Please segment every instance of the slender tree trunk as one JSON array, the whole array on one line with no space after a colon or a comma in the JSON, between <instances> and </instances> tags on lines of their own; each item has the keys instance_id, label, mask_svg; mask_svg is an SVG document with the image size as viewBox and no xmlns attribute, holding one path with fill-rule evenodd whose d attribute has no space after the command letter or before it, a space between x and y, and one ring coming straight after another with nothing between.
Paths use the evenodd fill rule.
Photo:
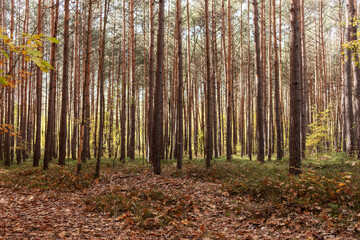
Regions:
<instances>
[{"instance_id":1,"label":"slender tree trunk","mask_svg":"<svg viewBox=\"0 0 360 240\"><path fill-rule=\"evenodd\" d=\"M135 133L136 115L135 117L136 109L136 91L135 70L135 38L134 11L134 0L130 0L130 40L131 62L131 80L132 84L131 89L131 98L132 98L130 102L131 106L131 121L130 126L131 124L130 131L130 147L129 156L131 160L135 160Z\"/></svg>"},{"instance_id":2,"label":"slender tree trunk","mask_svg":"<svg viewBox=\"0 0 360 240\"><path fill-rule=\"evenodd\" d=\"M10 125L12 125L11 121L12 115L11 106L12 100L11 96L12 94L12 90L9 86L6 90L5 97L5 124ZM10 133L6 133L5 135L4 144L4 159L5 157L4 166L9 167L11 163L12 159L11 154L11 139ZM10 30L11 38L13 38L14 28L14 0L11 0L11 17ZM8 73L13 76L14 72L13 66L14 64L14 56L13 52L10 52L9 61L9 69Z\"/></svg>"},{"instance_id":3,"label":"slender tree trunk","mask_svg":"<svg viewBox=\"0 0 360 240\"><path fill-rule=\"evenodd\" d=\"M108 7L109 1L105 0L104 16L103 31L103 32L101 36L101 45L99 46L100 54L99 64L98 77L99 84L100 102L100 109L99 126L98 147L97 158L96 165L95 178L99 178L100 176L100 168L101 160L103 145L103 131L104 127L105 109L104 88L104 66L105 52L106 30L107 19L108 11Z\"/></svg>"},{"instance_id":4,"label":"slender tree trunk","mask_svg":"<svg viewBox=\"0 0 360 240\"><path fill-rule=\"evenodd\" d=\"M284 139L284 116L283 112L284 108L283 103L283 96L282 77L282 0L279 0L279 76L280 102L280 117L281 137L281 148L283 149L285 140ZM282 156L283 158L284 154L282 150Z\"/></svg>"},{"instance_id":5,"label":"slender tree trunk","mask_svg":"<svg viewBox=\"0 0 360 240\"><path fill-rule=\"evenodd\" d=\"M197 71L195 71L194 83L195 99L195 104L194 113L195 117L194 122L194 149L195 155L197 158L198 150L198 131L199 127L198 126L199 122L198 115L199 117L198 110L198 86L197 75Z\"/></svg>"},{"instance_id":6,"label":"slender tree trunk","mask_svg":"<svg viewBox=\"0 0 360 240\"><path fill-rule=\"evenodd\" d=\"M86 45L84 69L85 69L84 73L83 98L83 105L82 118L80 136L79 153L77 167L77 173L79 174L81 170L81 166L82 162L86 162L88 147L89 149L89 141L87 132L87 128L89 128L90 115L89 96L90 74L91 39L92 19L92 0L89 0L88 8L88 14L87 25L88 27L86 35Z\"/></svg>"},{"instance_id":7,"label":"slender tree trunk","mask_svg":"<svg viewBox=\"0 0 360 240\"><path fill-rule=\"evenodd\" d=\"M208 4L208 0L205 0L205 17L206 39L206 87L207 85L206 94L206 101L207 105L206 110L206 149L205 158L206 164L206 168L210 168L210 162L212 158L213 149L212 142L212 131L213 133L212 124L212 120L213 122L212 115L212 78L210 74L211 74L210 58L210 46L209 27Z\"/></svg>"},{"instance_id":8,"label":"slender tree trunk","mask_svg":"<svg viewBox=\"0 0 360 240\"><path fill-rule=\"evenodd\" d=\"M59 141L59 157L58 161L59 165L65 165L66 146L67 130L66 131L67 125L67 121L68 99L68 82L69 74L68 76L69 64L69 0L65 0L64 13L65 11L64 28L64 40L63 61L62 94L62 104L60 124Z\"/></svg>"},{"instance_id":9,"label":"slender tree trunk","mask_svg":"<svg viewBox=\"0 0 360 240\"><path fill-rule=\"evenodd\" d=\"M271 0L273 1L273 32L274 44L273 42L275 56L274 57L274 64L275 76L274 80L275 86L274 92L275 102L275 111L276 131L276 135L277 143L276 141L277 151L277 160L281 160L283 155L282 144L282 138L281 140L282 135L281 130L282 132L281 123L281 109L280 96L279 71L280 73L279 64L278 49L276 33L276 19L275 0Z\"/></svg>"},{"instance_id":10,"label":"slender tree trunk","mask_svg":"<svg viewBox=\"0 0 360 240\"><path fill-rule=\"evenodd\" d=\"M304 4L304 0L301 0L301 26L302 56L302 74L301 78L302 82L302 101L301 110L302 108L301 115L301 139L302 157L305 158L306 144L306 137L308 125L307 121L308 117L307 91L307 66L306 49L305 28L305 16L304 12L305 8Z\"/></svg>"},{"instance_id":11,"label":"slender tree trunk","mask_svg":"<svg viewBox=\"0 0 360 240\"><path fill-rule=\"evenodd\" d=\"M183 146L183 73L182 40L182 29L181 24L182 20L181 11L181 0L176 0L177 7L176 11L177 31L177 47L178 69L178 84L177 107L177 126L176 124L177 130L176 150L177 168L182 169Z\"/></svg>"},{"instance_id":12,"label":"slender tree trunk","mask_svg":"<svg viewBox=\"0 0 360 240\"><path fill-rule=\"evenodd\" d=\"M259 36L258 11L258 4L257 0L253 0L254 12L254 28L255 26L254 35L255 39L256 61L256 72L258 83L257 81L258 86L257 91L257 129L258 149L258 153L257 160L262 163L264 162L264 143L263 120L263 79L262 72L263 74L260 55L260 51L261 49Z\"/></svg>"},{"instance_id":13,"label":"slender tree trunk","mask_svg":"<svg viewBox=\"0 0 360 240\"><path fill-rule=\"evenodd\" d=\"M21 148L19 151L19 156L21 153L23 160L23 162L25 162L27 157L26 144L27 146L26 137L26 130L27 120L26 116L27 104L27 89L29 78L29 77L26 73L22 81L26 81L22 84L21 89L21 124L20 128L21 132ZM25 14L25 18L23 28L23 32L26 33L28 32L29 22L29 0L26 0ZM24 73L28 71L28 64L23 57L22 62L22 69ZM1 135L0 142L0 148L2 148L2 137ZM2 151L0 151L0 161L2 158ZM2 111L2 103L0 103L0 111ZM0 116L1 120L3 116ZM21 155L20 158L20 163L21 161ZM22 43L25 43L25 39L24 42ZM1 24L1 19L0 22Z\"/></svg>"},{"instance_id":14,"label":"slender tree trunk","mask_svg":"<svg viewBox=\"0 0 360 240\"><path fill-rule=\"evenodd\" d=\"M247 86L248 90L247 95L247 142L247 152L249 156L249 159L252 160L252 135L253 137L252 131L253 133L252 126L252 117L251 119L252 112L251 108L252 104L252 100L251 81L251 76L250 72L251 62L250 41L250 31L248 30L248 44L247 48L248 54L247 59L248 63L247 68ZM248 0L248 17L247 21L248 29L251 29L250 28L250 0Z\"/></svg>"},{"instance_id":15,"label":"slender tree trunk","mask_svg":"<svg viewBox=\"0 0 360 240\"><path fill-rule=\"evenodd\" d=\"M78 47L79 37L79 17L78 0L76 0L75 26L74 47L74 63L75 67L74 72L74 107L73 105L74 112L73 133L71 143L71 151L72 159L76 160L76 151L77 145L78 131L79 113L78 115L79 109L79 99L80 87L79 80L80 74L79 70L80 70L79 62L80 60Z\"/></svg>"},{"instance_id":16,"label":"slender tree trunk","mask_svg":"<svg viewBox=\"0 0 360 240\"><path fill-rule=\"evenodd\" d=\"M114 114L113 97L113 93L115 73L115 69L114 67L116 63L115 62L115 55L114 50L115 44L115 40L114 38L112 45L112 60L113 64L111 66L111 75L109 79L108 96L108 103L107 108L109 113L108 128L108 157L112 159L113 153L113 122ZM116 26L114 23L114 28L113 33L115 36L115 30ZM107 14L106 11L105 14ZM146 74L143 75L146 76Z\"/></svg>"},{"instance_id":17,"label":"slender tree trunk","mask_svg":"<svg viewBox=\"0 0 360 240\"><path fill-rule=\"evenodd\" d=\"M231 17L231 7L230 0L228 0L227 3L228 4L227 8L228 30L228 42L227 63L227 115L227 122L226 127L227 125L226 138L226 157L227 161L230 161L232 156L232 145L231 143L232 135L232 90L233 92L232 85L232 38Z\"/></svg>"},{"instance_id":18,"label":"slender tree trunk","mask_svg":"<svg viewBox=\"0 0 360 240\"><path fill-rule=\"evenodd\" d=\"M244 61L243 54L243 9L241 4L240 9L240 13L241 11L240 18L240 69L240 78L239 76L241 93L240 100L239 121L239 143L241 147L241 157L243 157L245 153L245 124L245 114L244 110L245 106L245 91L246 87L244 82L243 65Z\"/></svg>"},{"instance_id":19,"label":"slender tree trunk","mask_svg":"<svg viewBox=\"0 0 360 240\"><path fill-rule=\"evenodd\" d=\"M56 97L56 70L52 69L50 72L50 80L48 104L48 119L46 136L45 140L45 144L44 163L43 168L44 170L48 169L49 162L52 160L52 154L55 147L54 137L55 131L55 119ZM51 37L56 38L57 33L58 17L59 1L57 0L56 2L52 1L52 21ZM57 47L55 43L51 43L50 63L54 68L56 63L55 60Z\"/></svg>"},{"instance_id":20,"label":"slender tree trunk","mask_svg":"<svg viewBox=\"0 0 360 240\"><path fill-rule=\"evenodd\" d=\"M123 0L123 31L122 52L122 101L121 122L121 154L120 159L121 161L125 161L125 157L126 133L126 85L126 50L125 52L126 46L126 11L125 0Z\"/></svg>"},{"instance_id":21,"label":"slender tree trunk","mask_svg":"<svg viewBox=\"0 0 360 240\"><path fill-rule=\"evenodd\" d=\"M152 131L153 111L154 103L153 105L154 99L154 88L153 90L154 82L154 36L155 32L154 27L154 6L155 2L154 0L150 0L149 3L149 87L148 108L148 138L147 136L148 142L148 147L151 152L151 148L152 149L151 144L152 136L151 138ZM149 157L150 155L152 153L149 153Z\"/></svg>"},{"instance_id":22,"label":"slender tree trunk","mask_svg":"<svg viewBox=\"0 0 360 240\"><path fill-rule=\"evenodd\" d=\"M42 72L41 70L38 66L36 69L36 140L35 142L34 149L33 166L35 167L39 166L39 162L41 154L41 119L42 91ZM38 12L37 19L38 17L37 29L37 33L40 34L42 30L42 0L38 0ZM6 144L6 140L5 138L5 142ZM5 148L6 150L6 145ZM5 159L6 161L6 156Z\"/></svg>"},{"instance_id":23,"label":"slender tree trunk","mask_svg":"<svg viewBox=\"0 0 360 240\"><path fill-rule=\"evenodd\" d=\"M268 141L268 161L271 161L272 151L272 139L273 121L273 107L272 100L273 92L272 73L272 38L271 34L272 28L272 17L271 19L272 11L272 5L270 1L269 8L269 22L270 20L269 27L269 50L268 56L269 76L269 86L269 114Z\"/></svg>"},{"instance_id":24,"label":"slender tree trunk","mask_svg":"<svg viewBox=\"0 0 360 240\"><path fill-rule=\"evenodd\" d=\"M267 89L266 68L266 50L265 21L265 10L264 1L266 0L260 0L261 2L260 26L260 57L261 71L262 93L262 99L263 103L262 110L263 110L262 115L262 124L264 143L264 159L265 157L265 152L268 146L267 145L267 93Z\"/></svg>"},{"instance_id":25,"label":"slender tree trunk","mask_svg":"<svg viewBox=\"0 0 360 240\"><path fill-rule=\"evenodd\" d=\"M218 131L217 122L216 95L216 83L218 71L217 66L217 55L216 34L216 17L215 13L216 9L215 5L214 0L212 0L211 3L211 7L212 11L211 18L212 23L211 28L212 39L211 40L212 64L213 68L212 67L211 86L212 104L212 108L213 134L213 140L214 158L218 158L218 147L217 139Z\"/></svg>"},{"instance_id":26,"label":"slender tree trunk","mask_svg":"<svg viewBox=\"0 0 360 240\"><path fill-rule=\"evenodd\" d=\"M188 131L188 151L190 161L192 158L192 104L193 100L192 81L193 81L191 77L191 63L190 44L190 36L191 38L190 31L190 23L189 4L189 0L187 0L187 47L188 67L188 124L189 122Z\"/></svg>"}]
</instances>

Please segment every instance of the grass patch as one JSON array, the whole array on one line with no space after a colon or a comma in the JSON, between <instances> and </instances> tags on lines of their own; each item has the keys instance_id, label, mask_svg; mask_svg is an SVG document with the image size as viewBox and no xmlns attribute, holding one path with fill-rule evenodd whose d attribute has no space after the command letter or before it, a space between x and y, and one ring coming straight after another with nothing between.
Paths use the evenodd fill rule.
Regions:
<instances>
[{"instance_id":1,"label":"grass patch","mask_svg":"<svg viewBox=\"0 0 360 240\"><path fill-rule=\"evenodd\" d=\"M19 189L23 188L27 189L50 190L64 192L71 192L89 187L98 182L108 182L111 175L118 174L120 170L123 173L135 173L145 172L150 170L149 164L144 163L142 159L136 159L130 162L127 158L125 163L115 159L103 158L101 161L101 175L99 180L95 180L94 177L96 163L96 159L88 159L87 162L82 164L82 172L77 176L77 160L67 159L66 162L66 166L59 166L57 163L57 158L52 160L49 165L49 169L44 171L42 168L43 163L41 159L38 167L32 167L32 161L27 161L19 165L13 164L9 167L1 169L0 174L0 186L3 186L14 189Z\"/></svg>"},{"instance_id":2,"label":"grass patch","mask_svg":"<svg viewBox=\"0 0 360 240\"><path fill-rule=\"evenodd\" d=\"M66 191L66 192L78 190L83 189L88 187L94 183L94 179L90 173L86 172L77 176L75 171L76 170L70 167L63 167L56 165L52 165L48 170L44 171L40 168L18 169L13 170L0 174L1 180L0 185L15 189L19 189L23 188L28 189L50 190L59 191Z\"/></svg>"},{"instance_id":3,"label":"grass patch","mask_svg":"<svg viewBox=\"0 0 360 240\"><path fill-rule=\"evenodd\" d=\"M201 181L219 182L230 195L250 195L255 201L262 202L285 203L290 204L295 203L299 205L306 206L316 205L327 206L331 204L349 207L355 209L360 208L360 183L359 166L355 159L347 157L344 153L325 153L327 154L317 155L303 162L303 172L300 176L294 177L288 175L288 159L285 158L280 161L275 160L261 164L256 161L252 161L235 157L231 162L227 162L224 158L215 159L212 163L212 167L208 170L204 169L204 160L198 159L185 162L183 171L171 171L171 175L175 177L192 178Z\"/></svg>"}]
</instances>

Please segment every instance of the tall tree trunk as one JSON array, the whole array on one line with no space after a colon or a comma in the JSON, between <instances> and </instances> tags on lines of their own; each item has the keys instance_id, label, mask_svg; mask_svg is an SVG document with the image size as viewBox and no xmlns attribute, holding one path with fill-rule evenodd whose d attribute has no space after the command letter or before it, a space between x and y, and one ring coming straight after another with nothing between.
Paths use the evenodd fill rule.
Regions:
<instances>
[{"instance_id":1,"label":"tall tree trunk","mask_svg":"<svg viewBox=\"0 0 360 240\"><path fill-rule=\"evenodd\" d=\"M241 11L240 18L240 47L240 88L241 93L240 100L239 121L239 143L241 147L241 154L240 152L241 157L243 157L245 153L245 125L245 114L244 110L245 106L245 91L246 87L244 82L243 65L244 61L243 54L243 9L241 4L240 9L240 13Z\"/></svg>"},{"instance_id":2,"label":"tall tree trunk","mask_svg":"<svg viewBox=\"0 0 360 240\"><path fill-rule=\"evenodd\" d=\"M187 0L187 47L188 67L188 121L189 125L188 130L188 151L190 161L192 158L192 108L193 98L192 81L193 81L191 77L191 63L190 44L190 36L191 38L190 31L190 23L189 4L189 0Z\"/></svg>"},{"instance_id":3,"label":"tall tree trunk","mask_svg":"<svg viewBox=\"0 0 360 240\"><path fill-rule=\"evenodd\" d=\"M56 97L56 70L52 69L50 72L50 80L48 104L48 119L46 136L45 140L45 144L44 163L43 168L44 170L48 169L49 162L52 160L52 154L54 150L55 146L54 136L55 132L55 119ZM57 33L58 17L59 1L57 0L56 2L52 1L52 21L51 37L56 38ZM50 64L55 68L56 60L56 53L57 47L55 43L51 43Z\"/></svg>"},{"instance_id":4,"label":"tall tree trunk","mask_svg":"<svg viewBox=\"0 0 360 240\"><path fill-rule=\"evenodd\" d=\"M36 139L34 147L33 167L34 166L35 167L39 166L39 162L41 154L41 120L42 90L42 72L41 70L38 66L36 69ZM38 17L37 29L37 33L41 35L42 27L42 0L38 0L38 12L37 19Z\"/></svg>"},{"instance_id":5,"label":"tall tree trunk","mask_svg":"<svg viewBox=\"0 0 360 240\"><path fill-rule=\"evenodd\" d=\"M26 130L27 120L26 116L27 104L27 90L28 82L30 78L26 73L23 80L25 80L24 81L21 87L21 124L20 128L21 134L21 148L18 154L22 154L23 161L24 163L27 157L26 144L27 146L26 137ZM29 0L26 0L24 27L23 28L23 32L26 33L28 32L29 22ZM28 64L23 57L22 62L22 69L24 73L28 71ZM2 138L0 138L0 148L2 148L1 143L2 145ZM2 158L2 153L0 150L0 161ZM2 104L1 102L0 104L0 108L1 108ZM2 109L0 109L0 111L2 111ZM20 160L21 162L21 158L20 156ZM22 43L25 43L25 39L24 42Z\"/></svg>"},{"instance_id":6,"label":"tall tree trunk","mask_svg":"<svg viewBox=\"0 0 360 240\"><path fill-rule=\"evenodd\" d=\"M73 105L74 112L73 133L71 143L71 151L72 159L76 159L77 140L78 136L78 131L79 113L78 115L79 109L79 98L80 88L79 79L80 75L79 69L80 71L79 61L80 61L78 45L79 41L79 15L78 0L76 0L75 26L74 47L74 63L75 67L74 72L74 107Z\"/></svg>"},{"instance_id":7,"label":"tall tree trunk","mask_svg":"<svg viewBox=\"0 0 360 240\"><path fill-rule=\"evenodd\" d=\"M5 97L5 124L10 125L12 125L12 120L11 122L12 114L11 108L12 98L12 90L9 86L6 90ZM11 143L12 137L11 137L9 132L5 134L4 145L5 150L4 155L5 160L4 163L5 166L8 167L10 166L12 160L11 153ZM11 0L11 16L10 31L11 37L13 40L14 26L14 0ZM10 52L9 61L9 66L8 64L9 69L8 74L10 75L14 75L14 55L12 51Z\"/></svg>"},{"instance_id":8,"label":"tall tree trunk","mask_svg":"<svg viewBox=\"0 0 360 240\"><path fill-rule=\"evenodd\" d=\"M148 108L148 126L147 124L148 132L148 137L147 135L148 143L148 147L151 152L151 148L152 150L151 144L152 136L151 138L152 130L153 113L154 103L154 88L153 90L154 82L154 36L155 32L154 27L154 6L155 2L154 0L150 0L149 3L149 87ZM152 153L149 153L149 157L150 155Z\"/></svg>"},{"instance_id":9,"label":"tall tree trunk","mask_svg":"<svg viewBox=\"0 0 360 240\"><path fill-rule=\"evenodd\" d=\"M84 73L83 98L83 105L82 118L80 136L79 153L77 167L77 173L79 174L81 170L81 166L82 162L86 162L88 147L89 149L89 136L87 130L89 127L90 115L89 96L90 74L91 39L92 19L92 0L89 0L88 8L88 12L87 27L88 27L86 35L86 45L84 69L85 69Z\"/></svg>"},{"instance_id":10,"label":"tall tree trunk","mask_svg":"<svg viewBox=\"0 0 360 240\"><path fill-rule=\"evenodd\" d=\"M212 124L212 120L213 122L212 115L212 82L210 61L210 46L209 27L208 4L208 0L205 0L205 17L206 39L206 87L207 85L206 94L206 101L207 105L206 110L206 152L205 154L206 168L210 168L210 162L212 158L213 149L212 142L212 131L213 133Z\"/></svg>"},{"instance_id":11,"label":"tall tree trunk","mask_svg":"<svg viewBox=\"0 0 360 240\"><path fill-rule=\"evenodd\" d=\"M260 0L261 2L260 26L260 57L261 71L262 93L262 99L263 103L262 110L263 110L262 115L262 126L264 142L264 159L265 157L265 151L267 148L267 113L267 89L266 68L266 50L265 21L265 10L264 1L266 0Z\"/></svg>"},{"instance_id":12,"label":"tall tree trunk","mask_svg":"<svg viewBox=\"0 0 360 240\"><path fill-rule=\"evenodd\" d=\"M125 0L123 0L123 31L122 52L122 100L121 121L121 152L120 159L121 161L125 161L125 157L126 133L126 85L126 50L125 52L126 46L126 10Z\"/></svg>"},{"instance_id":13,"label":"tall tree trunk","mask_svg":"<svg viewBox=\"0 0 360 240\"><path fill-rule=\"evenodd\" d=\"M216 98L216 90L217 70L217 55L216 34L216 17L215 13L216 9L215 5L214 0L212 0L211 3L211 11L212 9L211 18L212 23L211 27L211 31L212 37L211 41L212 63L213 69L212 67L211 86L211 90L212 102L211 100L212 108L212 117L213 127L212 125L213 131L213 141L214 157L217 158L219 154L218 153L218 148L217 137L218 133L217 120Z\"/></svg>"},{"instance_id":14,"label":"tall tree trunk","mask_svg":"<svg viewBox=\"0 0 360 240\"><path fill-rule=\"evenodd\" d=\"M231 161L232 149L232 145L231 143L232 135L232 90L233 92L232 85L232 38L231 17L231 9L230 0L228 0L227 3L227 9L228 31L228 42L227 63L227 96L227 122L226 127L227 125L226 138L226 157L227 161Z\"/></svg>"},{"instance_id":15,"label":"tall tree trunk","mask_svg":"<svg viewBox=\"0 0 360 240\"><path fill-rule=\"evenodd\" d=\"M183 72L182 49L182 29L181 24L182 20L181 11L181 0L176 0L176 10L177 32L177 47L178 69L178 73L177 71L178 76L177 109L177 125L176 123L177 131L176 150L177 168L182 169L183 146Z\"/></svg>"},{"instance_id":16,"label":"tall tree trunk","mask_svg":"<svg viewBox=\"0 0 360 240\"><path fill-rule=\"evenodd\" d=\"M247 95L247 142L247 152L249 156L249 159L252 160L252 140L253 136L252 121L252 116L251 118L252 112L251 108L252 104L252 100L251 81L251 76L250 72L251 62L250 41L250 30L249 32L250 26L250 0L248 0L248 14L247 18L248 34L248 44L247 49L248 53L247 60L248 61L247 68L247 86L248 90Z\"/></svg>"},{"instance_id":17,"label":"tall tree trunk","mask_svg":"<svg viewBox=\"0 0 360 240\"><path fill-rule=\"evenodd\" d=\"M59 165L65 165L66 146L67 130L67 121L68 99L68 82L69 74L68 76L69 64L69 0L65 0L65 4L64 9L65 13L64 26L64 38L63 61L63 71L62 82L63 80L62 87L62 104L60 124L59 141L59 157L58 161Z\"/></svg>"},{"instance_id":18,"label":"tall tree trunk","mask_svg":"<svg viewBox=\"0 0 360 240\"><path fill-rule=\"evenodd\" d=\"M164 0L159 0L158 26L157 41L157 51L156 55L157 63L156 68L155 99L153 119L153 123L158 123L153 125L151 137L152 137L153 143L151 146L152 150L150 151L151 155L151 161L153 165L153 172L158 175L161 174L161 163L160 161L163 138L163 119L161 114L163 106L163 93L162 89L164 69L163 68L163 63L164 53L163 49L164 45Z\"/></svg>"},{"instance_id":19,"label":"tall tree trunk","mask_svg":"<svg viewBox=\"0 0 360 240\"><path fill-rule=\"evenodd\" d=\"M103 131L104 127L105 109L104 88L104 67L105 51L106 29L108 10L108 8L109 0L105 0L104 17L103 29L102 30L103 32L101 36L101 45L99 46L100 56L99 62L98 79L99 83L100 103L100 107L99 128L98 145L97 158L96 165L95 178L99 178L100 176L100 167L103 145Z\"/></svg>"},{"instance_id":20,"label":"tall tree trunk","mask_svg":"<svg viewBox=\"0 0 360 240\"><path fill-rule=\"evenodd\" d=\"M290 118L289 141L290 160L289 163L289 173L293 175L297 175L301 173L301 146L300 137L301 133L300 126L300 106L301 102L300 89L301 80L300 71L301 43L300 26L299 22L300 18L300 10L299 1L295 0L291 0L291 7L290 11L291 15L291 24L290 61Z\"/></svg>"},{"instance_id":21,"label":"tall tree trunk","mask_svg":"<svg viewBox=\"0 0 360 240\"><path fill-rule=\"evenodd\" d=\"M260 51L261 49L259 36L258 11L258 4L257 0L253 0L254 12L254 28L255 26L254 35L255 39L256 61L256 73L258 82L257 83L258 86L257 91L257 131L258 147L258 151L257 160L262 163L264 162L264 143L263 120L263 76L262 65L260 55Z\"/></svg>"},{"instance_id":22,"label":"tall tree trunk","mask_svg":"<svg viewBox=\"0 0 360 240\"><path fill-rule=\"evenodd\" d=\"M274 66L275 76L274 81L275 87L274 91L275 103L275 110L276 132L276 136L277 142L276 140L277 152L277 160L281 160L283 155L282 142L282 135L281 130L282 132L281 123L281 106L280 99L281 95L280 94L279 77L280 71L279 64L278 49L276 33L276 17L275 0L272 0L273 4L273 32L274 44L273 42L275 56L274 57Z\"/></svg>"},{"instance_id":23,"label":"tall tree trunk","mask_svg":"<svg viewBox=\"0 0 360 240\"><path fill-rule=\"evenodd\" d=\"M272 98L273 94L272 71L272 38L271 34L272 28L272 17L271 19L272 13L272 5L270 0L269 9L269 50L268 54L269 78L269 110L268 139L268 161L271 161L272 151L272 140L273 120L273 113Z\"/></svg>"},{"instance_id":24,"label":"tall tree trunk","mask_svg":"<svg viewBox=\"0 0 360 240\"><path fill-rule=\"evenodd\" d=\"M113 153L113 120L114 116L113 95L113 89L115 74L115 69L114 67L116 63L115 62L115 55L114 51L115 43L115 39L113 39L112 48L112 60L113 64L111 66L111 74L109 78L108 97L108 101L107 108L109 113L108 126L108 157L112 159ZM113 33L115 36L115 32L116 24L114 24L114 28ZM106 11L105 14L107 14ZM146 74L143 75L146 76Z\"/></svg>"},{"instance_id":25,"label":"tall tree trunk","mask_svg":"<svg viewBox=\"0 0 360 240\"><path fill-rule=\"evenodd\" d=\"M131 107L130 112L131 110L130 119L131 117L130 130L130 143L129 156L131 160L135 160L135 133L136 115L135 117L136 109L136 91L135 70L135 34L134 13L134 0L130 0L130 40L131 62L131 84L132 82L131 89L131 102L130 100Z\"/></svg>"},{"instance_id":26,"label":"tall tree trunk","mask_svg":"<svg viewBox=\"0 0 360 240\"><path fill-rule=\"evenodd\" d=\"M305 28L305 17L304 10L305 12L304 0L302 0L301 3L301 27L302 57L302 74L301 78L302 85L302 89L301 118L301 141L302 157L305 158L306 144L306 137L308 125L307 121L308 117L308 112L307 91L308 87L307 80L307 66L306 49Z\"/></svg>"},{"instance_id":27,"label":"tall tree trunk","mask_svg":"<svg viewBox=\"0 0 360 240\"><path fill-rule=\"evenodd\" d=\"M344 130L345 132L346 150L347 154L352 154L354 150L354 134L353 121L354 119L353 114L352 91L352 76L351 72L352 68L352 56L351 49L347 48L345 50L345 72L344 85L345 95L344 99L345 101L344 105L345 111L345 126ZM355 11L354 0L347 0L347 9L346 20L347 24L346 31L346 41L350 42L353 40L354 28L354 23L353 25L355 15Z\"/></svg>"}]
</instances>

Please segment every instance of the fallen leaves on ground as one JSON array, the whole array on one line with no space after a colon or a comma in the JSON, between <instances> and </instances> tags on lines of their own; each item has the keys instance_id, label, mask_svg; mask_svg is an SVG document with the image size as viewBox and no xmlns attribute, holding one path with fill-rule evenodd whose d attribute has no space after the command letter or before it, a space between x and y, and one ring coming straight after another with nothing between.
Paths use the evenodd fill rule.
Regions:
<instances>
[{"instance_id":1,"label":"fallen leaves on ground","mask_svg":"<svg viewBox=\"0 0 360 240\"><path fill-rule=\"evenodd\" d=\"M297 205L264 203L255 202L251 196L243 195L232 195L224 189L221 183L204 181L200 179L174 177L165 172L161 177L145 172L128 175L119 172L110 176L108 181L99 183L87 188L82 188L72 192L65 192L49 190L23 189L19 188L15 189L3 185L0 189L0 238L9 239L358 239L360 230L360 223L356 222L346 225L341 225L341 216L336 218L332 217L331 213L319 207L303 208ZM348 211L341 214L353 214Z\"/></svg>"}]
</instances>

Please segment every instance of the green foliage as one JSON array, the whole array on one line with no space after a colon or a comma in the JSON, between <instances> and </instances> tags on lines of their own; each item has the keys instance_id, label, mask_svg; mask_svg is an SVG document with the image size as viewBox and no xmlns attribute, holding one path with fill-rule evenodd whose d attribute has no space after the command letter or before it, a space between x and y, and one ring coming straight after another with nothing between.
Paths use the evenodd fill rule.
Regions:
<instances>
[{"instance_id":1,"label":"green foliage","mask_svg":"<svg viewBox=\"0 0 360 240\"><path fill-rule=\"evenodd\" d=\"M293 204L307 207L314 206L321 206L326 208L330 204L337 204L349 208L356 208L360 207L360 189L358 169L358 165L349 158L337 153L317 155L315 159L310 159L304 162L303 167L304 174L297 177L288 176L288 159L284 159L280 161L275 160L261 164L255 161L250 161L243 159L235 159L231 162L226 162L224 158L219 159L214 161L211 169L204 171L203 164L203 159L194 160L190 162L185 161L183 172L176 171L172 173L172 177L193 178L203 181L221 183L224 191L230 195L249 196L255 201L262 203L270 202L278 204L282 203Z\"/></svg>"},{"instance_id":2,"label":"green foliage","mask_svg":"<svg viewBox=\"0 0 360 240\"><path fill-rule=\"evenodd\" d=\"M47 72L53 68L48 62L42 59L43 55L40 49L42 47L45 40L52 42L56 44L60 42L55 38L51 38L46 36L42 34L36 35L32 35L24 33L17 37L18 41L24 43L17 45L12 38L4 34L6 29L0 26L0 41L4 48L0 50L0 51L6 60L9 60L9 55L6 51L20 55L24 57L26 61L31 61L35 63L42 71ZM9 79L14 77L3 72L1 72L0 81L1 85L5 86L9 85L14 86ZM15 66L9 66L13 68Z\"/></svg>"},{"instance_id":3,"label":"green foliage","mask_svg":"<svg viewBox=\"0 0 360 240\"><path fill-rule=\"evenodd\" d=\"M306 149L308 153L312 153L316 151L321 152L324 150L326 143L330 143L331 141L331 131L328 121L329 117L330 119L331 107L329 107L323 111L317 113L316 109L313 111L315 115L315 121L311 124L309 126L309 133L306 139Z\"/></svg>"},{"instance_id":4,"label":"green foliage","mask_svg":"<svg viewBox=\"0 0 360 240\"><path fill-rule=\"evenodd\" d=\"M65 191L71 192L77 190L86 188L93 184L94 180L91 174L87 173L77 176L74 169L67 167L61 167L57 165L53 165L48 171L44 171L40 168L20 169L16 169L11 171L11 172L0 174L1 178L1 185L6 186L17 189L25 188L28 189L51 190L64 192Z\"/></svg>"},{"instance_id":5,"label":"green foliage","mask_svg":"<svg viewBox=\"0 0 360 240\"><path fill-rule=\"evenodd\" d=\"M352 60L358 68L360 65L358 57L357 57L360 52L360 32L357 32L356 34L358 39L347 42L344 43L342 47L356 54L352 54ZM359 26L360 21L358 18L354 17L353 21L353 25L355 26ZM347 57L345 54L345 52L342 52L342 55L345 55L344 57L347 59ZM343 25L346 26L346 24Z\"/></svg>"},{"instance_id":6,"label":"green foliage","mask_svg":"<svg viewBox=\"0 0 360 240\"><path fill-rule=\"evenodd\" d=\"M38 35L32 35L23 33L17 37L18 42L25 43L17 45L14 41L14 39L10 37L5 34L5 28L0 25L0 45L4 48L0 48L0 56L3 55L3 58L0 57L0 65L4 64L5 62L9 60L9 56L8 52L12 54L16 54L18 59L21 55L27 62L31 61L35 63L42 71L47 72L54 68L46 61L42 59L43 55L40 49L43 45L43 41L47 40L54 43L58 43L58 40L54 38L49 38L42 34ZM11 71L7 73L0 69L0 102L4 101L3 100L4 87L15 87L15 76L13 76ZM8 126L0 125L0 134L5 133L17 136L18 132L14 131L5 131ZM10 69L15 69L17 62L16 59L10 67ZM30 75L32 74L25 71L21 71L21 75Z\"/></svg>"},{"instance_id":7,"label":"green foliage","mask_svg":"<svg viewBox=\"0 0 360 240\"><path fill-rule=\"evenodd\" d=\"M205 136L203 131L201 130L200 129L197 136L198 138L198 151L201 151L202 153L204 146Z\"/></svg>"}]
</instances>

